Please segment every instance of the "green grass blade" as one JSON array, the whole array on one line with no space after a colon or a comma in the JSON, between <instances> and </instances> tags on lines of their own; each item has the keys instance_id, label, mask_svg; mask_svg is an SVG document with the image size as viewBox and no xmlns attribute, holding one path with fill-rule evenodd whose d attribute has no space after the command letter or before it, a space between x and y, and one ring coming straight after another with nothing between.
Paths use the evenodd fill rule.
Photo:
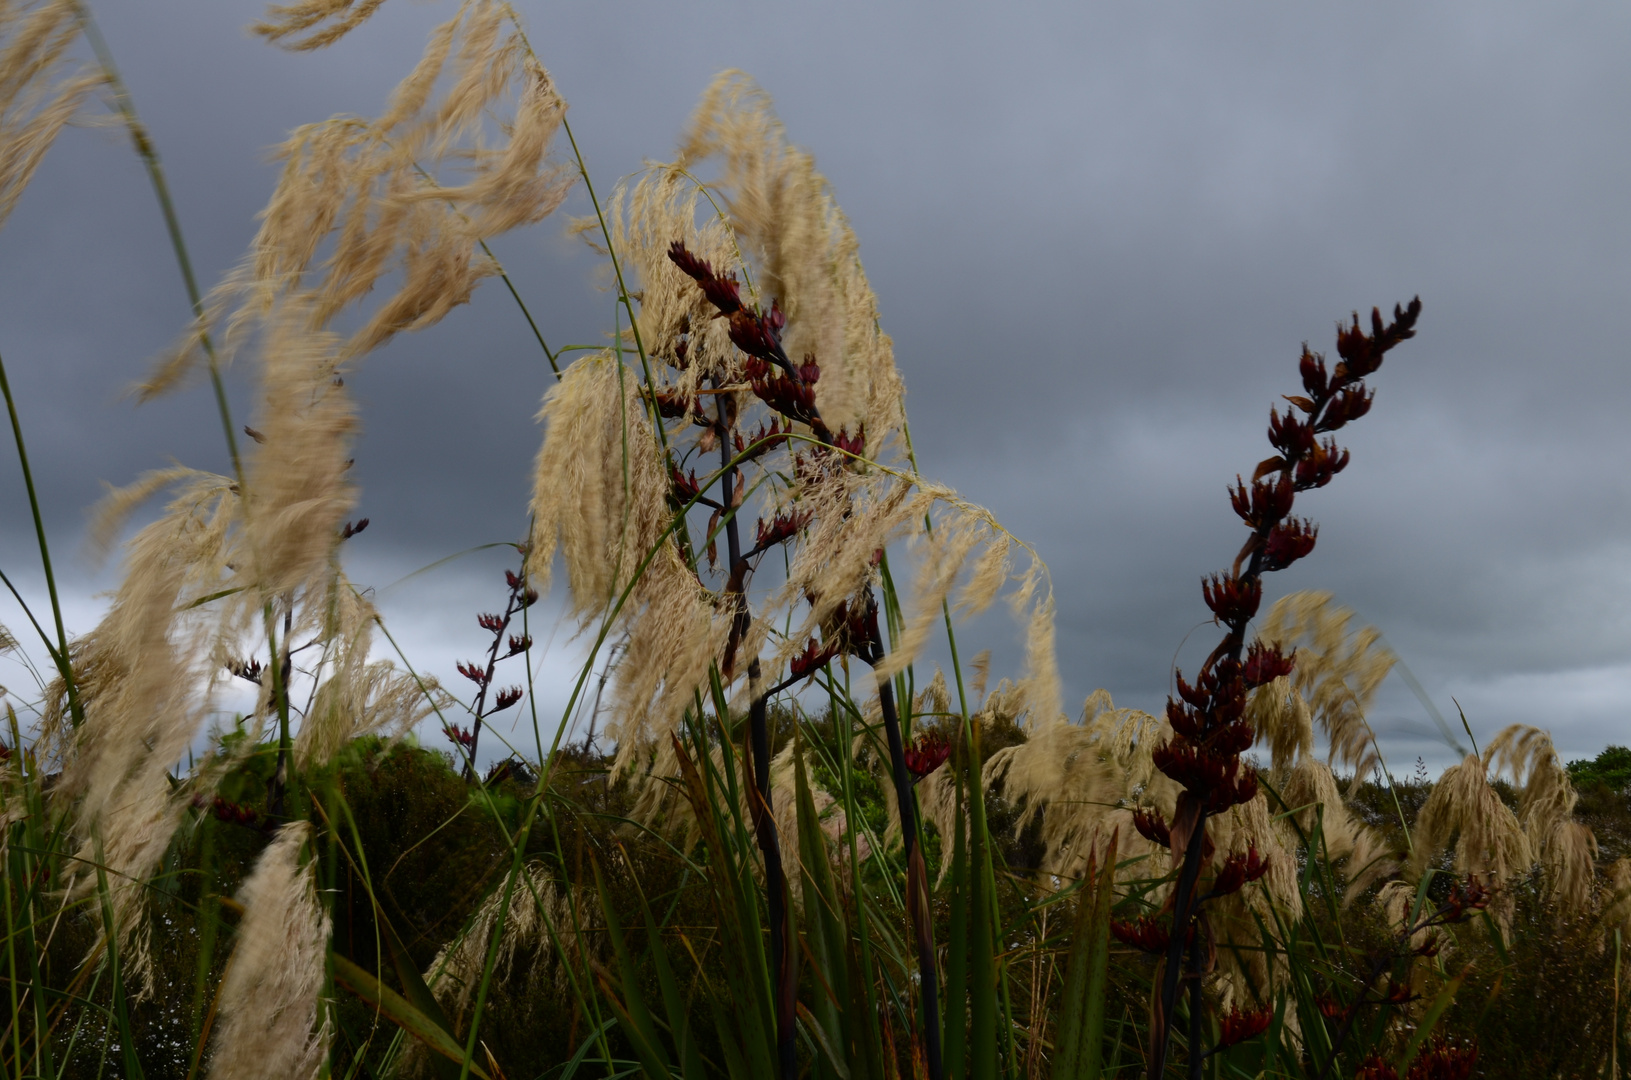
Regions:
<instances>
[{"instance_id":1,"label":"green grass blade","mask_svg":"<svg viewBox=\"0 0 1631 1080\"><path fill-rule=\"evenodd\" d=\"M331 951L329 956L336 983L344 987L375 1009L381 1015L421 1042L434 1052L453 1063L465 1062L465 1050L441 1025L419 1010L406 998L381 982L370 972L344 957ZM491 1080L487 1073L472 1062L467 1065L470 1074L484 1080Z\"/></svg>"}]
</instances>

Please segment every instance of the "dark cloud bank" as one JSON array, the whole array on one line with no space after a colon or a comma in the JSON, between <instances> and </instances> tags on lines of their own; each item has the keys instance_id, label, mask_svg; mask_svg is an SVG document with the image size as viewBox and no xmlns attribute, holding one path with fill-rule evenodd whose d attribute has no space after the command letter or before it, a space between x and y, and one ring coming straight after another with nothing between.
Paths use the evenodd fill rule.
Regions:
<instances>
[{"instance_id":1,"label":"dark cloud bank","mask_svg":"<svg viewBox=\"0 0 1631 1080\"><path fill-rule=\"evenodd\" d=\"M1318 551L1273 588L1327 587L1385 633L1445 713L1457 698L1480 737L1514 720L1551 727L1567 757L1623 740L1631 692L1631 521L1626 465L1631 449L1622 311L1631 289L1627 208L1630 12L1598 6L1489 4L965 5L524 4L535 45L556 76L599 187L668 152L697 95L719 68L744 67L770 90L794 140L813 150L855 225L905 377L919 461L1034 543L1052 566L1059 603L1059 657L1071 697L1105 685L1121 703L1158 708L1174 657L1192 666L1211 643L1197 586L1240 542L1223 486L1263 456L1267 406L1294 388L1298 343L1330 348L1335 321L1353 309L1423 297L1422 331L1382 368L1374 412L1349 431L1354 465L1305 505L1322 526ZM137 409L120 392L185 324L186 305L144 175L117 133L88 129L65 134L0 239L0 347L13 376L79 629L87 628L112 575L81 558L85 510L101 489L171 459L221 468L220 434L204 387ZM276 53L243 33L257 5L216 0L106 0L96 10L164 157L202 277L212 280L239 258L274 179L265 153L290 127L340 112L375 113L450 4L393 3L338 48L306 57ZM356 456L371 528L349 551L355 577L383 585L450 553L519 535L546 367L505 293L490 286L439 327L373 356L356 382L367 430ZM441 672L480 645L471 612L498 602L500 553L486 552L413 579L383 595L387 611L425 667ZM554 220L498 249L553 343L597 341L613 317L590 256ZM1394 763L1449 760L1419 701L1391 680L1375 719ZM0 469L0 559L38 583L19 477ZM1014 668L1017 634L989 617L972 632ZM562 626L543 678L564 677L573 653ZM248 414L246 383L234 376L236 407Z\"/></svg>"}]
</instances>

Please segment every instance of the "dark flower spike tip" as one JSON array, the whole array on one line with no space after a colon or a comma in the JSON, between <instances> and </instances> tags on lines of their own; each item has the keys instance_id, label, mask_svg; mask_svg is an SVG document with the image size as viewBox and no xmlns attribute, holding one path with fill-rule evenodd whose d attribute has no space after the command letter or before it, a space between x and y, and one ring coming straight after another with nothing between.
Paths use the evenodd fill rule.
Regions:
<instances>
[{"instance_id":1,"label":"dark flower spike tip","mask_svg":"<svg viewBox=\"0 0 1631 1080\"><path fill-rule=\"evenodd\" d=\"M707 300L714 305L721 316L730 316L743 309L739 293L739 284L734 275L721 276L716 273L708 262L690 253L681 241L673 241L669 248L668 257L678 268L696 281L701 288Z\"/></svg>"}]
</instances>

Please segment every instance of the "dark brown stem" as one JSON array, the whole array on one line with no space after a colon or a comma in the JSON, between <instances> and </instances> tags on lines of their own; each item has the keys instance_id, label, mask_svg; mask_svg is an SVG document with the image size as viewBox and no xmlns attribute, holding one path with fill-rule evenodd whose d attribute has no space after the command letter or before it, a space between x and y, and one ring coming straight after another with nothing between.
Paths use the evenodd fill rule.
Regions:
<instances>
[{"instance_id":1,"label":"dark brown stem","mask_svg":"<svg viewBox=\"0 0 1631 1080\"><path fill-rule=\"evenodd\" d=\"M1180 988L1189 927L1196 905L1192 902L1199 877L1204 849L1206 812L1203 806L1198 812L1198 820L1188 842L1175 896L1171 937L1163 973L1160 1001L1159 1029L1153 1040L1148 1074L1149 1080L1160 1080L1164 1073L1170 1042L1169 1032ZM1196 1056L1193 1044L1190 1056ZM1190 947L1198 949L1199 942Z\"/></svg>"},{"instance_id":2,"label":"dark brown stem","mask_svg":"<svg viewBox=\"0 0 1631 1080\"><path fill-rule=\"evenodd\" d=\"M879 678L879 699L889 750L907 866L907 896L918 954L922 1000L922 1009L919 1022L929 1080L942 1080L944 1075L938 995L938 976L926 866L921 851L912 782L905 760L903 735L891 680ZM868 651L864 658L873 668L882 663L884 656L877 620L877 607L873 603L868 612Z\"/></svg>"},{"instance_id":3,"label":"dark brown stem","mask_svg":"<svg viewBox=\"0 0 1631 1080\"><path fill-rule=\"evenodd\" d=\"M1190 995L1190 1010L1188 1020L1188 1049L1187 1060L1189 1080L1202 1080L1202 1072L1206 1055L1201 1049L1203 1030L1204 1006L1200 932L1202 925L1197 919L1195 925L1197 929L1196 940L1189 949L1188 972Z\"/></svg>"},{"instance_id":4,"label":"dark brown stem","mask_svg":"<svg viewBox=\"0 0 1631 1080\"><path fill-rule=\"evenodd\" d=\"M476 756L488 690L491 686L499 657L498 652L514 615L522 607L526 587L524 579L518 579L516 584L511 588L501 625L493 634L493 641L489 648L484 681L479 685L478 694L474 707L471 740L466 757L464 778L468 783L474 779Z\"/></svg>"},{"instance_id":5,"label":"dark brown stem","mask_svg":"<svg viewBox=\"0 0 1631 1080\"><path fill-rule=\"evenodd\" d=\"M764 862L777 1028L778 1069L782 1080L797 1080L796 1045L796 969L788 935L787 885L774 818L770 778L771 751L767 714L767 696L759 691L761 671L757 656L746 665L751 691L749 718L749 744L754 783L750 799L750 814ZM729 574L725 593L736 608L726 658L726 668L733 666L735 652L751 628L751 616L745 598L746 580L752 569L742 549L738 518L733 505L725 520ZM727 403L722 395L716 402L715 429L723 468L722 484L727 504L732 503L736 474L732 459Z\"/></svg>"}]
</instances>

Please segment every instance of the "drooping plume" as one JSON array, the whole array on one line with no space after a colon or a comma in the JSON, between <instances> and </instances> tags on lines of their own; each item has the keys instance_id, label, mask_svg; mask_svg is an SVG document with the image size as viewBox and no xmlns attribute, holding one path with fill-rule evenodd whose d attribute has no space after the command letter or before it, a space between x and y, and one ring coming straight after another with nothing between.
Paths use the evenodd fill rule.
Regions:
<instances>
[{"instance_id":1,"label":"drooping plume","mask_svg":"<svg viewBox=\"0 0 1631 1080\"><path fill-rule=\"evenodd\" d=\"M300 859L312 835L307 822L293 822L281 828L238 894L245 911L237 931L237 941L217 1001L219 1016L209 1068L210 1080L257 1080L267 1077L307 1080L318 1076L326 1060L330 1031L327 1019L321 1015L330 922L316 894L316 861Z\"/></svg>"}]
</instances>

